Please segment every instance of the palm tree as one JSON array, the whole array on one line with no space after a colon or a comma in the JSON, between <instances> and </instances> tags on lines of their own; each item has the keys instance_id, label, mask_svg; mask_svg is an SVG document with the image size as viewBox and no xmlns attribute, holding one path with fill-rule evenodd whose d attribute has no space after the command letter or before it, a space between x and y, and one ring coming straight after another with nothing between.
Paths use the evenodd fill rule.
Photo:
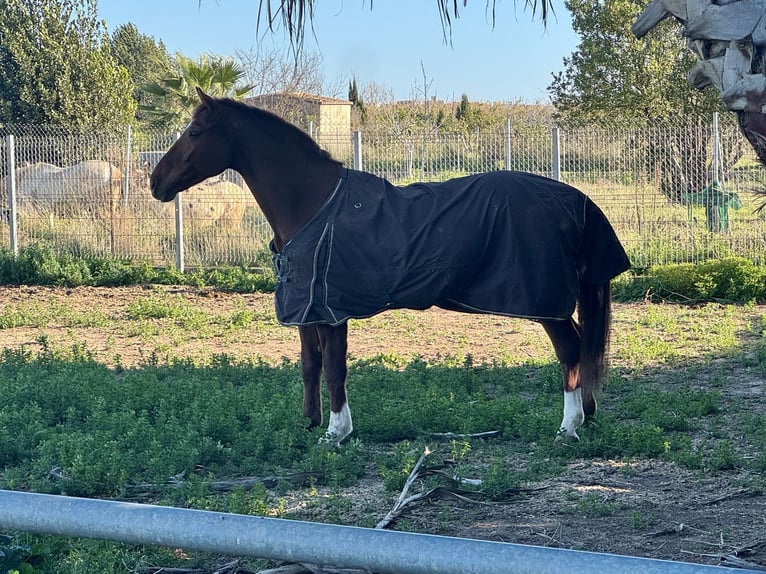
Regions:
<instances>
[{"instance_id":1,"label":"palm tree","mask_svg":"<svg viewBox=\"0 0 766 574\"><path fill-rule=\"evenodd\" d=\"M152 125L170 128L179 128L187 121L199 101L195 88L199 87L208 94L218 97L242 98L252 90L253 86L241 84L246 72L230 58L207 54L202 56L196 61L178 54L176 58L176 71L173 75L143 87L146 91L157 97L157 102L142 109L150 118Z\"/></svg>"}]
</instances>

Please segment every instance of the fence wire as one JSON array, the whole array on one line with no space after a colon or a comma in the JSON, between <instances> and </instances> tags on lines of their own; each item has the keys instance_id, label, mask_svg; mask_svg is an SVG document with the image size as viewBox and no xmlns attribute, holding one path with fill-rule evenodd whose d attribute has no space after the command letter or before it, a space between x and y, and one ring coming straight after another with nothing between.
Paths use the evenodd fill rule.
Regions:
<instances>
[{"instance_id":1,"label":"fence wire","mask_svg":"<svg viewBox=\"0 0 766 574\"><path fill-rule=\"evenodd\" d=\"M766 174L734 123L727 117L715 128L713 119L687 119L639 128L610 127L563 129L541 124L506 124L495 129L473 132L365 130L356 139L352 133L321 139L339 160L403 185L417 181L434 181L499 169L526 171L561 179L589 194L607 215L636 267L675 262L696 262L728 256L741 256L763 264L766 260L766 218L756 210L764 200L757 193L766 190ZM176 236L174 205L157 203L150 195L148 175L178 135L131 130L108 133L79 133L43 126L5 126L1 133L14 135L17 236L12 238L8 216L0 219L0 246L22 248L34 243L46 244L58 252L87 257L110 257L173 266L181 248L186 266L263 265L271 233L260 210L239 175L230 171L200 183L182 194L184 231L182 245ZM8 214L9 153L7 137L0 146L0 207Z\"/></svg>"}]
</instances>

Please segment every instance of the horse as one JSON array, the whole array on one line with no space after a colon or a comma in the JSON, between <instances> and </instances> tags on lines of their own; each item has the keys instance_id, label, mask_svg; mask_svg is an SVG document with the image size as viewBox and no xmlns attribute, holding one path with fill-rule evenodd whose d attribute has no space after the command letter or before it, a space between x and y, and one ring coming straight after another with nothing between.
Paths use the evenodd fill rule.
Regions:
<instances>
[{"instance_id":1,"label":"horse","mask_svg":"<svg viewBox=\"0 0 766 574\"><path fill-rule=\"evenodd\" d=\"M91 204L117 205L122 191L122 173L119 168L104 160L85 160L68 167L60 167L49 163L39 162L19 167L16 169L17 195L19 204L31 206L39 210L59 209L65 206L74 209ZM3 190L6 183L4 177L0 182Z\"/></svg>"},{"instance_id":2,"label":"horse","mask_svg":"<svg viewBox=\"0 0 766 574\"><path fill-rule=\"evenodd\" d=\"M330 406L329 424L321 440L337 446L354 430L346 390L348 321L396 308L423 309L434 306L448 310L522 317L538 322L548 335L561 366L564 395L563 418L555 440L580 440L576 430L597 411L596 397L604 375L611 320L611 279L631 267L627 255L602 211L582 192L558 181L522 172L499 171L458 178L442 183L421 183L399 188L372 174L345 168L305 132L272 113L235 100L210 97L198 88L200 102L184 132L157 164L150 177L151 196L162 202L172 201L178 193L229 168L241 173L274 233L270 245L276 273L275 308L279 323L299 329L304 414L311 429L323 425L320 386L322 372L329 392Z\"/></svg>"}]
</instances>

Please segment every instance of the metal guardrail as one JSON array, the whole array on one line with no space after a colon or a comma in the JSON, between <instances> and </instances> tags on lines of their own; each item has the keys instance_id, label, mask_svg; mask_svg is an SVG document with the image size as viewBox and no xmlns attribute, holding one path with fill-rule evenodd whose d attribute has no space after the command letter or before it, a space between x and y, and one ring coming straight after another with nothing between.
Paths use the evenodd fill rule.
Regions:
<instances>
[{"instance_id":1,"label":"metal guardrail","mask_svg":"<svg viewBox=\"0 0 766 574\"><path fill-rule=\"evenodd\" d=\"M0 490L0 528L59 535L103 539L127 543L159 545L238 556L254 556L262 558L349 568L361 568L385 574L569 574L581 572L618 572L622 574L711 574L726 571L719 567L617 555L372 529L119 502ZM743 573L755 571L737 570Z\"/></svg>"}]
</instances>

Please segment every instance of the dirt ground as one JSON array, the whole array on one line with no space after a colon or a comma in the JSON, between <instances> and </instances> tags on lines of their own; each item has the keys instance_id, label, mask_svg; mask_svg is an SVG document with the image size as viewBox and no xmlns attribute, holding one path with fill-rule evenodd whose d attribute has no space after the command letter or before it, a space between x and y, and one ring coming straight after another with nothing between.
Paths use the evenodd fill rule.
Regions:
<instances>
[{"instance_id":1,"label":"dirt ground","mask_svg":"<svg viewBox=\"0 0 766 574\"><path fill-rule=\"evenodd\" d=\"M579 460L571 463L564 473L540 484L527 485L531 490L504 504L473 504L450 498L419 502L402 515L410 531L709 564L735 565L738 559L746 561L746 567L766 569L766 495L752 485L758 482L744 470L732 470L719 474L701 474L658 460L621 461ZM171 333L127 333L118 320L125 317L130 303L156 292L154 287L60 289L44 287L0 287L0 317L10 309L62 309L79 318L98 313L106 319L96 326L77 326L77 321L52 318L46 326L1 329L2 346L39 349L42 344L65 348L82 343L100 362L127 366L144 360L151 355L205 356L215 351L241 357L260 355L269 360L298 359L297 330L277 327L273 315L271 296L259 294L240 295L185 288L163 288L167 292L210 314L227 316L244 307L259 317L259 325L241 334L196 339ZM432 311L420 312L398 311L393 315L381 315L350 329L350 355L360 357L386 353L432 358L469 353L478 361L501 357L511 349L526 349L530 357L551 352L541 328L530 322ZM361 523L368 517L382 518L390 508L397 494L385 492L381 481L373 472L352 488L341 491L320 491L317 496L345 500L343 523ZM308 520L323 520L323 506L294 496L288 500L290 515ZM764 381L755 381L748 389L763 396ZM594 502L592 513L575 504L584 499ZM629 306L615 305L616 318ZM750 312L766 313L765 307Z\"/></svg>"}]
</instances>

